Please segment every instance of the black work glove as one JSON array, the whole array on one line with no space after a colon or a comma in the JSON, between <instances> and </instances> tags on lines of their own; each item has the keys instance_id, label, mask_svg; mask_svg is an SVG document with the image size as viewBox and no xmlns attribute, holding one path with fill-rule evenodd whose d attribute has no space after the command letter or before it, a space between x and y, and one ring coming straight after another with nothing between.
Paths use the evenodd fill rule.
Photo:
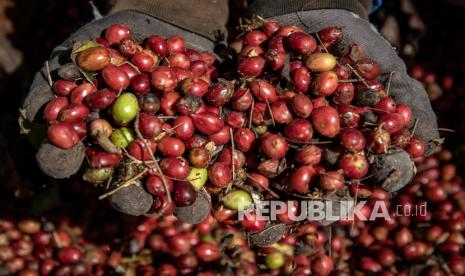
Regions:
<instances>
[{"instance_id":1,"label":"black work glove","mask_svg":"<svg viewBox=\"0 0 465 276\"><path fill-rule=\"evenodd\" d=\"M227 16L227 2L223 0L219 1L205 0L198 1L192 0L164 1L139 1L123 0L117 2L110 15L86 24L73 34L64 42L54 49L48 62L53 81L57 79L57 69L64 64L71 62L70 57L71 49L75 42L95 39L100 36L105 29L114 24L123 24L131 30L132 38L137 41L141 41L150 36L156 34L166 38L175 35L180 35L185 39L186 47L202 51L213 51L214 45L215 33L226 24ZM85 147L81 142L73 148L65 150L55 146L45 140L40 147L36 156L39 166L44 173L54 178L68 178L77 172L80 168L85 156ZM55 96L52 92L48 79L48 69L44 66L35 76L23 106L26 120L32 122L45 124L41 110ZM151 196L138 186L132 185L131 189L120 190L133 194L138 199L136 205L130 205L127 194L116 193L108 199L117 210L133 215L141 215L148 211L152 203ZM191 26L176 24L188 22L186 18L191 22Z\"/></svg>"},{"instance_id":2,"label":"black work glove","mask_svg":"<svg viewBox=\"0 0 465 276\"><path fill-rule=\"evenodd\" d=\"M367 20L350 11L359 12L363 17L367 16L366 10L361 6L360 1L331 1L333 5L329 5L328 1L310 1L294 0L285 3L279 0L268 5L262 0L257 0L251 6L250 12L268 19L276 20L283 25L296 25L309 33L314 33L326 27L337 26L342 28L345 37L340 48L345 48L349 45L356 43L363 46L363 57L370 58L377 62L381 67L380 83L385 82L390 72L394 72L389 93L397 103L407 104L412 110L412 117L411 124L418 121L414 134L426 142L425 156L433 153L439 141L439 136L436 118L431 106L426 92L421 84L408 76L406 66L389 43L377 31ZM402 149L393 149L388 153L388 157L377 156L376 161L382 162L374 168L385 168L379 172L375 169L371 172L375 177L377 184L389 192L397 191L409 183L414 173L413 166L409 158L405 158L406 154ZM325 7L325 5L332 9L322 9L306 10L304 9ZM314 6L315 2L321 6ZM288 12L285 14L278 14L281 12ZM295 11L289 10L291 6ZM401 160L409 162L401 162L396 160ZM337 8L339 4L341 9Z\"/></svg>"}]
</instances>

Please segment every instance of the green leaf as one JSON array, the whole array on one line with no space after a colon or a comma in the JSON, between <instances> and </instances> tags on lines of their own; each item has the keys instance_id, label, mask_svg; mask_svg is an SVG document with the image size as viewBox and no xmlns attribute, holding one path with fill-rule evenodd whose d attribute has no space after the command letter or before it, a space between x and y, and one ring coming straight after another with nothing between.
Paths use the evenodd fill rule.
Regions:
<instances>
[{"instance_id":1,"label":"green leaf","mask_svg":"<svg viewBox=\"0 0 465 276\"><path fill-rule=\"evenodd\" d=\"M86 41L79 41L75 43L74 43L72 52L71 53L71 59L76 65L76 59L79 53L80 53L88 49L96 47L101 47L101 45L95 41L93 40L88 40ZM83 70L79 67L79 69L82 74L86 79L88 82L93 83L94 79L97 74L98 73L91 72L87 72Z\"/></svg>"},{"instance_id":2,"label":"green leaf","mask_svg":"<svg viewBox=\"0 0 465 276\"><path fill-rule=\"evenodd\" d=\"M96 47L101 47L101 45L95 41L93 40L89 40L85 41L79 41L75 43L74 43L72 52L71 53L71 60L74 62L72 63L76 63L76 58L78 54L88 49Z\"/></svg>"},{"instance_id":3,"label":"green leaf","mask_svg":"<svg viewBox=\"0 0 465 276\"><path fill-rule=\"evenodd\" d=\"M80 71L89 83L94 83L95 76L97 76L97 73L93 72L87 72L83 70L80 67L79 69Z\"/></svg>"}]
</instances>

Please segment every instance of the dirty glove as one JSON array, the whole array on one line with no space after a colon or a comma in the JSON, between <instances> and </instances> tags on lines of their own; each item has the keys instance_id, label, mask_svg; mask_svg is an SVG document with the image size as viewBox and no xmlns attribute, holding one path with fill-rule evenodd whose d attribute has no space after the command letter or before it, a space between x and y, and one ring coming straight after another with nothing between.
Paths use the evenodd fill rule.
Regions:
<instances>
[{"instance_id":1,"label":"dirty glove","mask_svg":"<svg viewBox=\"0 0 465 276\"><path fill-rule=\"evenodd\" d=\"M52 80L57 80L57 69L64 64L71 62L70 57L71 48L75 42L89 40L99 37L104 30L114 24L122 24L128 27L132 32L132 36L137 42L155 34L167 38L174 35L180 35L185 39L186 47L202 51L213 51L215 35L219 30L223 31L227 18L227 2L223 0L218 1L212 0L204 0L150 1L120 0L115 5L108 16L90 22L71 35L66 41L54 49L48 62ZM81 142L74 147L66 150L55 146L45 140L40 147L36 156L39 166L44 173L54 178L68 178L77 172L80 168L85 156L85 147ZM41 109L55 96L52 92L47 75L47 70L44 66L35 76L23 106L25 119L30 122L41 123L45 124ZM137 204L133 206L115 206L112 201L117 197L122 198L117 202L127 202L127 196L117 193L109 199L116 209L132 215L139 215L145 213L152 204L152 200L147 193L137 186L133 185L130 190L136 192Z\"/></svg>"},{"instance_id":2,"label":"dirty glove","mask_svg":"<svg viewBox=\"0 0 465 276\"><path fill-rule=\"evenodd\" d=\"M374 60L381 65L381 75L379 79L381 83L387 80L390 72L394 72L389 93L397 103L407 104L412 110L412 116L411 125L418 119L418 124L414 134L424 140L426 144L425 155L432 154L437 145L439 136L437 129L437 122L426 93L421 84L408 76L405 65L392 47L366 19L371 1L360 0L346 1L306 1L302 0L284 1L278 0L271 4L264 0L257 0L250 6L250 13L259 15L265 18L279 21L283 25L296 25L310 33L314 33L326 27L333 26L338 26L342 28L344 35L343 48L347 48L348 45L356 43L363 46L363 56ZM408 184L413 176L413 165L409 158L405 158L406 152L400 149L395 149L388 153L389 158L378 156L376 160L382 164L373 167L384 168L382 172L372 171L378 184L387 191L392 192L396 191ZM409 161L406 163L398 160Z\"/></svg>"}]
</instances>

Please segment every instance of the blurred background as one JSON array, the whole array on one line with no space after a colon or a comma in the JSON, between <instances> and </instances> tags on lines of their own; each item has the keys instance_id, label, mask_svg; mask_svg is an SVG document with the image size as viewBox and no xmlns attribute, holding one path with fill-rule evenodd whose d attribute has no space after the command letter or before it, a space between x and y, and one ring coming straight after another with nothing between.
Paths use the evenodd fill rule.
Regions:
<instances>
[{"instance_id":1,"label":"blurred background","mask_svg":"<svg viewBox=\"0 0 465 276\"><path fill-rule=\"evenodd\" d=\"M0 0L0 202L0 220L13 217L39 217L44 221L62 220L65 215L68 221L66 225L76 224L88 231L90 239L103 223L100 219L105 217L105 227L117 227L111 221L134 221L133 229L141 219L129 218L116 213L103 202L98 202L93 188L75 179L71 179L60 183L43 175L37 168L34 157L35 147L39 141L21 134L18 122L19 110L35 73L45 62L53 48L81 26L93 18L92 5L86 0L65 1L55 0ZM445 139L445 147L453 153L453 162L460 168L465 162L465 77L465 39L463 30L465 2L460 0L388 0L370 18L384 36L396 47L408 66L411 75L423 83L437 115L441 134ZM231 8L229 26L232 33L239 17L247 6L247 0L237 0L230 3ZM131 232L135 229L107 230L109 239L121 236L124 231ZM95 0L94 3L104 15L108 8L104 0Z\"/></svg>"}]
</instances>

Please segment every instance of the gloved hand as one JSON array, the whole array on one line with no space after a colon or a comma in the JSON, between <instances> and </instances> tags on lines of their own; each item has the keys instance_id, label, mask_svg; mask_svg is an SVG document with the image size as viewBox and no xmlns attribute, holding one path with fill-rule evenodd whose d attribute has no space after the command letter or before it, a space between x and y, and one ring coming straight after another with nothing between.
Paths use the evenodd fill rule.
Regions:
<instances>
[{"instance_id":1,"label":"gloved hand","mask_svg":"<svg viewBox=\"0 0 465 276\"><path fill-rule=\"evenodd\" d=\"M215 33L219 30L223 31L227 18L227 1L204 0L152 1L146 0L142 1L120 0L115 5L109 15L97 20L90 22L71 35L66 41L54 49L48 62L52 79L57 79L57 70L64 64L71 62L70 57L71 48L75 42L89 40L99 37L104 30L114 24L124 24L132 31L133 40L140 41L154 34L167 38L174 35L180 35L185 39L186 47L202 51L212 51L214 46ZM84 152L85 148L81 142L73 148L66 150L56 147L45 140L40 147L36 156L39 166L44 173L54 178L68 178L78 171L85 156ZM43 115L41 111L45 104L55 97L51 89L48 79L47 69L45 65L35 76L29 92L23 105L26 119L31 122L45 123L42 119ZM130 190L135 192L136 196L139 200L138 204L134 206L114 206L119 204L127 204L127 196L115 194L109 199L115 208L126 213L134 215L141 215L147 211L147 206L152 206L152 201L137 189L144 190L133 184ZM115 203L117 197L122 199Z\"/></svg>"},{"instance_id":2,"label":"gloved hand","mask_svg":"<svg viewBox=\"0 0 465 276\"><path fill-rule=\"evenodd\" d=\"M308 1L304 0L282 1L278 0L272 3L262 0L257 0L250 6L250 13L262 16L267 19L277 20L283 25L296 25L309 33L314 33L326 27L337 26L342 28L345 37L340 48L345 48L354 42L363 46L363 57L370 58L376 61L381 67L381 76L379 80L382 84L387 80L390 72L394 72L390 88L390 94L397 103L407 104L412 110L412 117L411 124L418 120L415 134L426 142L425 155L432 154L437 145L439 136L436 118L425 91L420 83L408 76L405 65L392 47L367 20L360 17L367 17L367 3L361 2L372 2L363 0L355 1ZM370 174L375 175L374 181L388 192L394 192L408 184L413 176L413 165L403 149L394 149L389 152L387 157L377 156L374 161L378 163ZM377 168L383 168L380 172ZM356 11L359 15L352 13Z\"/></svg>"}]
</instances>

